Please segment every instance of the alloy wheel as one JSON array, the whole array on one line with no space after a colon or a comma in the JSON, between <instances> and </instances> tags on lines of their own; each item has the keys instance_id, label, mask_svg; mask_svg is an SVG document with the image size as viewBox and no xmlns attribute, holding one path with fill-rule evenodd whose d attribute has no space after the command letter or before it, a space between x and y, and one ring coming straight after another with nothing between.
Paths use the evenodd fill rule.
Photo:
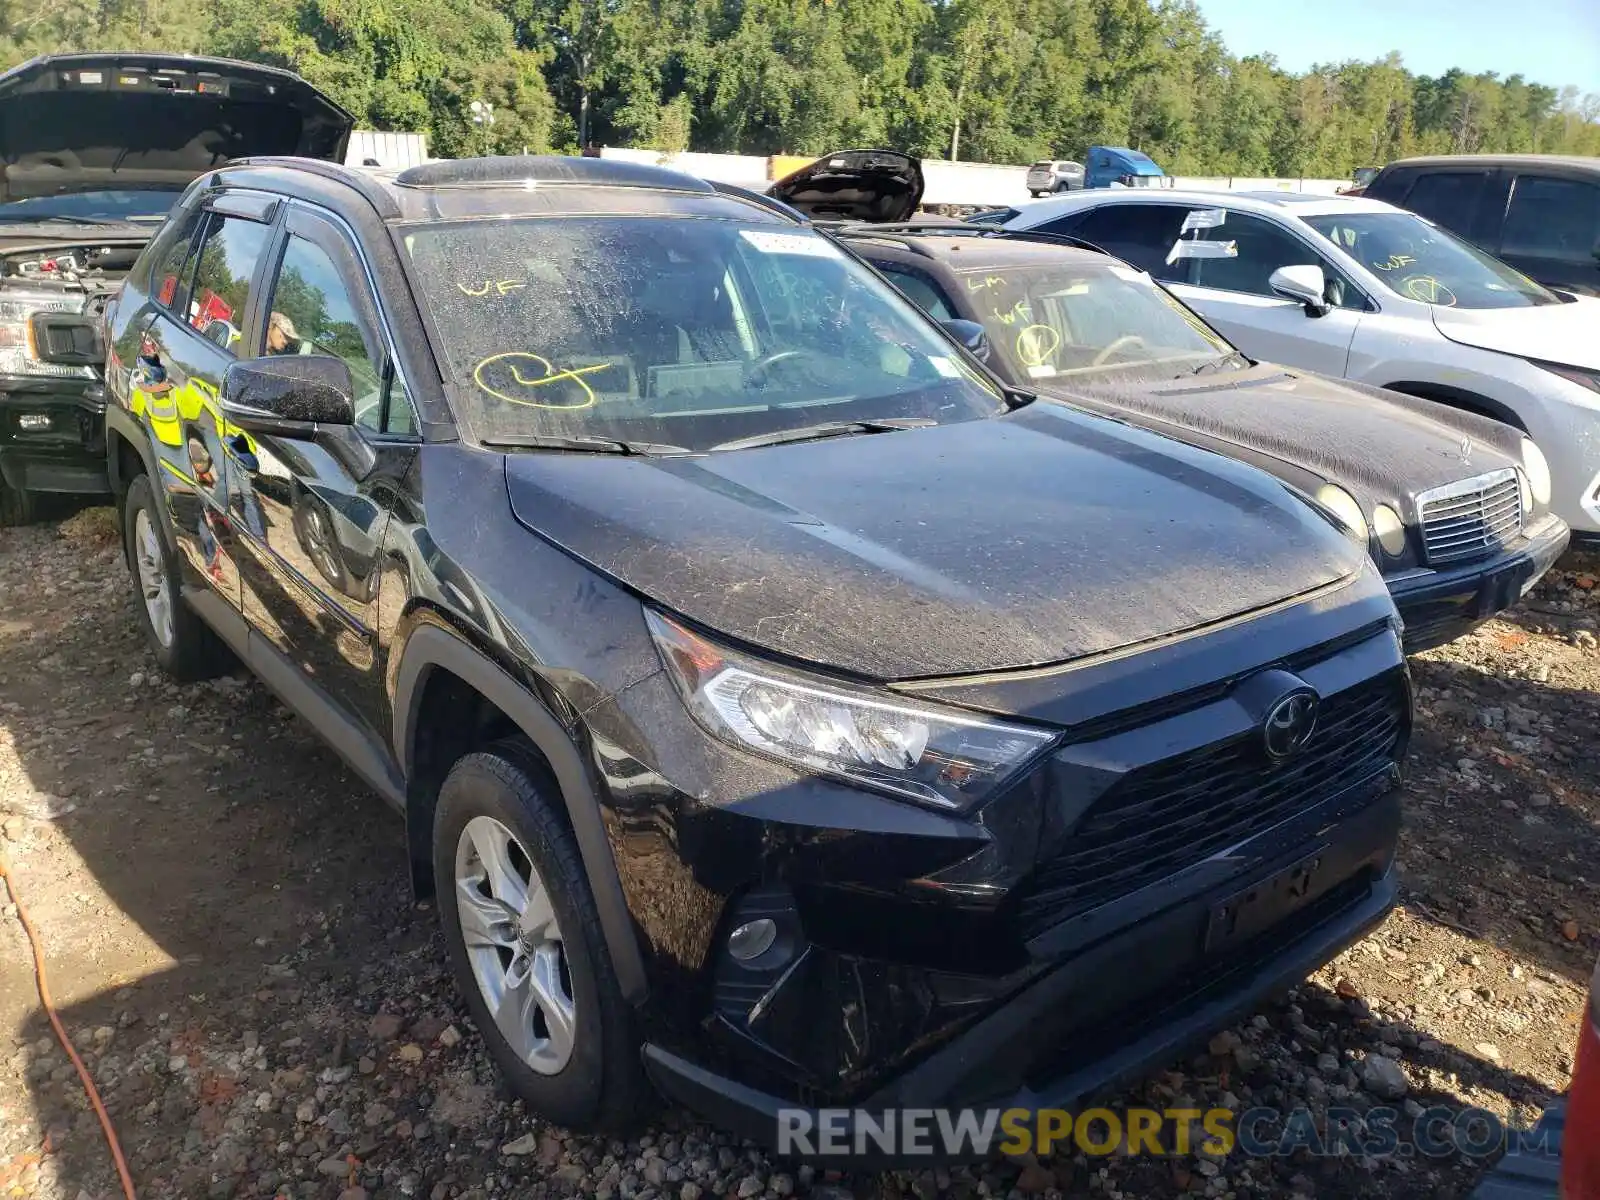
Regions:
<instances>
[{"instance_id":1,"label":"alloy wheel","mask_svg":"<svg viewBox=\"0 0 1600 1200\"><path fill-rule=\"evenodd\" d=\"M455 857L455 900L471 972L497 1029L515 1054L537 1073L554 1074L562 1070L573 1055L577 1015L562 936L547 891L525 847L508 827L491 817L478 815L467 822L458 840Z\"/></svg>"},{"instance_id":2,"label":"alloy wheel","mask_svg":"<svg viewBox=\"0 0 1600 1200\"><path fill-rule=\"evenodd\" d=\"M171 591L165 570L161 546L147 509L141 508L135 515L134 538L134 559L142 598L152 631L162 647L171 647L174 637L174 628Z\"/></svg>"}]
</instances>

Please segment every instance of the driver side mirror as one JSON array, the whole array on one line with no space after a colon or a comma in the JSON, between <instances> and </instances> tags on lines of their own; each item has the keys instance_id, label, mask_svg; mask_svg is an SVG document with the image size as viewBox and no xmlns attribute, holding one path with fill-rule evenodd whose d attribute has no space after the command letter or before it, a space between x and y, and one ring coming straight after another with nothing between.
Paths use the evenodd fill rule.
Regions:
<instances>
[{"instance_id":1,"label":"driver side mirror","mask_svg":"<svg viewBox=\"0 0 1600 1200\"><path fill-rule=\"evenodd\" d=\"M353 385L350 370L343 360L325 355L288 355L240 361L229 366L222 381L219 397L224 418L244 431L291 437L307 438L315 435L321 427L354 425Z\"/></svg>"},{"instance_id":2,"label":"driver side mirror","mask_svg":"<svg viewBox=\"0 0 1600 1200\"><path fill-rule=\"evenodd\" d=\"M949 334L980 362L987 362L990 355L990 347L986 331L980 323L974 321L959 319L952 319L941 322L942 327Z\"/></svg>"},{"instance_id":3,"label":"driver side mirror","mask_svg":"<svg viewBox=\"0 0 1600 1200\"><path fill-rule=\"evenodd\" d=\"M1313 264L1298 264L1277 268L1269 277L1268 286L1275 295L1303 304L1307 317L1320 317L1326 315L1332 307L1325 298L1326 280L1321 268Z\"/></svg>"}]
</instances>

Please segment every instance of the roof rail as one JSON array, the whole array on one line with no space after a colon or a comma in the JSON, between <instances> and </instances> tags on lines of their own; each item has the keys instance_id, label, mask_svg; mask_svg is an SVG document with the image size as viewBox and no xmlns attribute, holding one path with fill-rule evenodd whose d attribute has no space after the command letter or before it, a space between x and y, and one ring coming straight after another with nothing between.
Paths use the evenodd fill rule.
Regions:
<instances>
[{"instance_id":1,"label":"roof rail","mask_svg":"<svg viewBox=\"0 0 1600 1200\"><path fill-rule=\"evenodd\" d=\"M1140 269L1096 243L1071 235L1035 230L1015 230L992 226L961 223L943 224L927 221L910 221L894 223L878 223L860 222L837 227L829 232L848 237L870 237L879 236L898 241L907 248L931 257L927 251L918 245L914 235L923 234L939 236L960 235L999 240L1028 241L1059 245L1095 253L1125 264L1136 270Z\"/></svg>"},{"instance_id":2,"label":"roof rail","mask_svg":"<svg viewBox=\"0 0 1600 1200\"><path fill-rule=\"evenodd\" d=\"M325 160L288 156L252 156L229 160L222 169L240 168L281 168L297 170L341 183L360 193L373 207L382 218L394 218L401 215L393 196L375 181L367 172L347 169L342 165Z\"/></svg>"},{"instance_id":3,"label":"roof rail","mask_svg":"<svg viewBox=\"0 0 1600 1200\"><path fill-rule=\"evenodd\" d=\"M712 193L712 185L694 176L653 165L610 159L546 155L527 155L444 160L409 167L392 178L397 186L429 187L539 184L629 187L685 192Z\"/></svg>"}]
</instances>

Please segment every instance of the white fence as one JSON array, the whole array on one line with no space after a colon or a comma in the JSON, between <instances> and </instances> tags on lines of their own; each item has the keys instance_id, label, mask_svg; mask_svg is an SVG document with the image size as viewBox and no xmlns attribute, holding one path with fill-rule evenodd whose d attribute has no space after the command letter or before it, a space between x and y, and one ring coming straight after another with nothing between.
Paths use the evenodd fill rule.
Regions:
<instances>
[{"instance_id":1,"label":"white fence","mask_svg":"<svg viewBox=\"0 0 1600 1200\"><path fill-rule=\"evenodd\" d=\"M924 159L922 164L925 180L924 205L1008 206L1029 198L1024 179L1028 167L958 162ZM773 180L774 158L696 153L668 154L650 150L603 148L601 157L670 167L710 180L761 190ZM1349 180L1244 178L1240 177L1175 177L1173 187L1207 191L1283 190L1331 195ZM786 166L794 161L786 157L781 162Z\"/></svg>"},{"instance_id":2,"label":"white fence","mask_svg":"<svg viewBox=\"0 0 1600 1200\"><path fill-rule=\"evenodd\" d=\"M400 133L369 130L355 130L351 133L345 160L346 165L361 166L374 164L383 168L407 168L429 161L425 135L418 133Z\"/></svg>"}]
</instances>

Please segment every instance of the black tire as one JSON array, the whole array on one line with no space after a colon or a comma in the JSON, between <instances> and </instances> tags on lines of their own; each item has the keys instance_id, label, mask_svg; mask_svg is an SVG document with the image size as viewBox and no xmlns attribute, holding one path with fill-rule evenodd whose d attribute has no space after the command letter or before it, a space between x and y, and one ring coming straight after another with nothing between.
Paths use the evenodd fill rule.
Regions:
<instances>
[{"instance_id":1,"label":"black tire","mask_svg":"<svg viewBox=\"0 0 1600 1200\"><path fill-rule=\"evenodd\" d=\"M0 528L22 526L32 523L36 517L35 497L33 493L14 489L5 479L0 479Z\"/></svg>"},{"instance_id":2,"label":"black tire","mask_svg":"<svg viewBox=\"0 0 1600 1200\"><path fill-rule=\"evenodd\" d=\"M457 760L441 787L434 820L433 859L440 920L452 971L485 1046L514 1091L533 1112L565 1128L581 1132L620 1132L638 1121L647 1092L639 1057L640 1043L631 1011L616 981L590 886L574 837L558 811L560 792L543 763L519 742L503 742ZM545 887L561 933L575 1016L571 1059L554 1075L536 1072L516 1054L497 1027L472 972L459 919L455 880L456 847L468 822L478 816L491 817L509 829L521 843Z\"/></svg>"},{"instance_id":3,"label":"black tire","mask_svg":"<svg viewBox=\"0 0 1600 1200\"><path fill-rule=\"evenodd\" d=\"M162 670L178 681L191 682L214 678L229 671L236 661L226 645L182 599L175 549L170 543L147 475L138 475L130 482L124 499L122 530L132 584L137 618L149 646ZM170 598L172 635L166 644L157 636L142 590L136 556L138 552L135 532L141 511L146 514L159 548L161 565Z\"/></svg>"}]
</instances>

